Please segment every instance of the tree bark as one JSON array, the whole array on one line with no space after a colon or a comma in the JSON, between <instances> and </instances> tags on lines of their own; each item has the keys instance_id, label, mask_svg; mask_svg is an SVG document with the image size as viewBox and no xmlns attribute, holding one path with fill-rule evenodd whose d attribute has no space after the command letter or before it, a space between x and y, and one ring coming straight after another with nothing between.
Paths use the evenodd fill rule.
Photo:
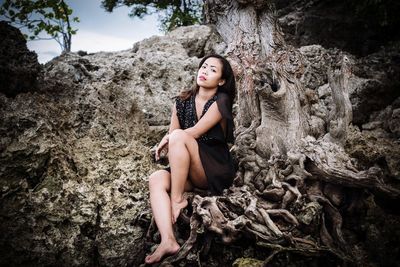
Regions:
<instances>
[{"instance_id":1,"label":"tree bark","mask_svg":"<svg viewBox=\"0 0 400 267\"><path fill-rule=\"evenodd\" d=\"M333 98L328 110L314 90L308 89L301 79L305 72L304 58L298 49L285 44L276 19L273 5L268 1L238 1L207 0L205 4L206 21L214 25L227 45L227 55L235 71L238 85L235 143L233 150L238 162L239 170L233 186L220 197L194 196L192 203L193 209L191 227L204 226L207 230L217 234L227 244L241 237L244 233L252 236L274 251L265 261L265 265L280 251L290 251L307 255L323 254L327 251L342 261L351 262L356 260L342 232L343 218L339 208L343 203L345 192L344 188L367 189L394 199L399 199L400 191L385 184L382 180L382 171L378 166L366 170L358 169L343 148L352 119L352 108L349 98L348 83L352 75L350 58L344 56L329 68L327 85ZM312 227L317 229L315 236L310 236L305 229ZM193 234L188 241L193 244ZM183 258L173 257L174 262Z\"/></svg>"}]
</instances>

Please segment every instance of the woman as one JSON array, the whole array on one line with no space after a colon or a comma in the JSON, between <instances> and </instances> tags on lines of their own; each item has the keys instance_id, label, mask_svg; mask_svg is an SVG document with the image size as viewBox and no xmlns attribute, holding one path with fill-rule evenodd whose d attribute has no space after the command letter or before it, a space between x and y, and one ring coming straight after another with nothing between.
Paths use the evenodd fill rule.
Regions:
<instances>
[{"instance_id":1,"label":"woman","mask_svg":"<svg viewBox=\"0 0 400 267\"><path fill-rule=\"evenodd\" d=\"M169 132L160 142L156 150L156 160L159 160L161 150L168 148L168 155L170 168L153 172L149 178L150 202L154 218L161 236L161 243L153 253L145 258L145 263L150 264L160 261L163 256L174 254L178 251L180 247L175 238L173 231L173 225L177 220L181 210L189 204L182 194L191 190L195 187L208 190L215 194L219 194L232 183L235 173L233 161L228 148L227 142L233 142L233 129L232 106L236 91L234 74L228 61L220 55L209 55L201 60L197 75L196 86L190 91L185 91L181 93L172 109L172 113Z\"/></svg>"}]
</instances>

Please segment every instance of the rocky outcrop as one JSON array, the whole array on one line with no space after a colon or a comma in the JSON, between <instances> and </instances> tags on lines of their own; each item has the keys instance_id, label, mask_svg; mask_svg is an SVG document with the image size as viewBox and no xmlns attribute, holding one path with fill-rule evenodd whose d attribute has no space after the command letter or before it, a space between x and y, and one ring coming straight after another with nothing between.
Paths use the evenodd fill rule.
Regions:
<instances>
[{"instance_id":1,"label":"rocky outcrop","mask_svg":"<svg viewBox=\"0 0 400 267\"><path fill-rule=\"evenodd\" d=\"M329 114L332 109L332 96L328 81L328 74L342 58L346 57L351 66L347 85L349 92L349 97L352 107L352 123L353 127L349 128L346 147L353 158L358 160L361 168L368 168L378 164L384 168L388 176L394 178L389 180L394 184L400 177L400 159L397 152L400 148L398 140L400 138L399 131L400 120L398 115L400 91L398 89L400 77L400 65L395 60L400 57L400 51L397 45L388 46L375 53L359 58L337 49L326 49L319 45L301 46L299 50L304 59L305 71L301 78L302 83L308 84L308 88L316 92L320 101L312 105L314 116L313 122L320 127L325 128L329 126L330 120ZM318 130L315 130L315 137L319 137Z\"/></svg>"},{"instance_id":2,"label":"rocky outcrop","mask_svg":"<svg viewBox=\"0 0 400 267\"><path fill-rule=\"evenodd\" d=\"M159 139L159 135L164 133L169 121L172 98L181 90L192 86L200 56L214 51L216 34L207 26L180 28L166 36L155 36L134 44L132 49L114 53L78 54L65 54L44 65L43 76L38 78L36 91L20 92L10 99L7 91L0 92L0 187L1 191L0 224L2 234L0 238L1 265L76 266L137 266L142 263L147 249L144 236L150 220L147 191L147 175L155 168L149 152ZM18 82L20 76L10 76L12 82ZM15 75L24 75L24 71L16 68ZM39 64L28 60L28 65ZM15 86L2 81L2 85ZM9 35L8 43L14 42ZM32 79L28 85L36 84ZM17 40L23 38L19 33Z\"/></svg>"},{"instance_id":3,"label":"rocky outcrop","mask_svg":"<svg viewBox=\"0 0 400 267\"><path fill-rule=\"evenodd\" d=\"M329 127L329 113L332 108L332 96L329 86L327 73L335 68L335 62L340 62L340 58L346 57L350 66L351 66L347 86L352 107L352 125L348 128L345 140L344 148L351 157L354 164L360 169L368 169L372 167L379 167L382 171L383 182L398 188L398 183L400 179L400 160L399 153L400 147L398 126L400 122L398 114L399 104L399 85L400 65L398 59L400 55L399 43L395 43L383 47L379 50L364 57L357 57L349 53L336 49L327 49L319 45L305 46L299 48L305 60L306 70L301 78L302 82L310 86L309 88L317 92L319 100L312 107L320 111L316 113L319 118L324 118L320 121L322 128ZM358 245L353 254L363 255L358 258L373 263L379 266L389 266L395 264L397 255L399 253L398 230L399 214L397 210L399 199L383 197L380 193L373 196L363 193L367 199L364 203L353 206L349 210L354 209L351 213L344 213L343 220L344 227L348 230L346 238L352 243ZM350 198L360 198L359 192L352 196L347 194L347 200L341 205L347 205ZM366 236L360 241L357 236Z\"/></svg>"},{"instance_id":4,"label":"rocky outcrop","mask_svg":"<svg viewBox=\"0 0 400 267\"><path fill-rule=\"evenodd\" d=\"M41 67L37 60L37 55L33 52L28 50L26 46L26 40L17 29L9 25L5 21L0 21L0 34L1 38L0 43L0 92L4 94L8 97L14 97L21 92L34 91L37 85L36 83Z\"/></svg>"},{"instance_id":5,"label":"rocky outcrop","mask_svg":"<svg viewBox=\"0 0 400 267\"><path fill-rule=\"evenodd\" d=\"M359 79L359 85L350 92L350 96L353 108L353 123L360 126L372 120L375 120L373 114L376 113L390 105L400 96L400 90L397 89L400 87L400 43L398 42L383 47L378 51L367 56L356 59L356 63L353 72ZM388 127L384 128L392 132Z\"/></svg>"},{"instance_id":6,"label":"rocky outcrop","mask_svg":"<svg viewBox=\"0 0 400 267\"><path fill-rule=\"evenodd\" d=\"M293 79L278 77L290 81L286 90L292 89L296 81L304 91L304 98L299 99L300 106L309 108L310 120L305 121L314 140L329 139L339 116L334 102L332 72L346 66L346 88L351 109L347 116L346 134L341 136L345 150L352 158L348 165L362 170L377 167L382 171L385 184L397 185L399 177L399 161L400 107L398 87L400 54L398 43L381 42L382 48L366 43L360 48L358 44L372 36L369 31L353 42L348 43L355 31L350 21L342 20L343 6L334 3L337 16L326 16L320 5L333 1L275 1L279 22L284 34L282 41L287 43L281 51L282 43L277 43L275 57L266 62L259 62L273 37L262 20L246 20L247 12L255 8L254 16L266 7L265 1L241 1L236 3L242 7L237 14L229 8L228 15L239 15L241 24L227 23L224 34L227 39L233 38L233 27L243 30L251 23L258 26L238 34L245 39L225 44L211 26L195 26L179 28L165 36L155 36L134 44L132 49L118 52L88 54L83 52L66 54L55 59L43 66L43 76L33 67L34 78L21 90L12 83L21 79L16 76L5 84L7 89L0 91L0 230L0 265L123 266L139 266L152 244L146 244L146 233L151 217L148 204L147 175L157 167L152 161L149 151L166 131L174 96L181 90L192 86L198 62L203 55L216 52L230 56L236 71L238 84L242 90L238 98L236 125L243 134L233 150L241 149L249 162L247 171L254 172L259 168L256 177L246 176L247 181L253 179L257 186L269 182L261 180L283 165L276 157L276 166L266 173L268 158L259 157L269 147L261 141L268 129L275 131L268 122L259 132L243 131L259 118L250 112L251 108L265 109L272 107L263 91L279 98L280 80L272 81L269 70L271 62L279 59ZM357 250L354 254L371 262L393 265L398 253L398 219L392 202L375 197L367 190L352 191L347 187L338 185L330 186L326 180L315 186L315 180L308 180L301 192L296 190L298 176L294 177L277 191L265 192L265 198L282 199L283 188L289 192L283 200L287 205L307 190L333 193L330 206L339 211L322 214L322 205L313 202L302 210L297 206L301 227L312 239L319 234L319 226L311 223L314 217L326 216L327 225L337 230L336 235L343 234ZM270 228L262 228L262 221L240 243L229 246L213 239L213 235L204 227L198 229L198 234L207 233L197 248L186 255L182 265L196 264L200 254L206 254L202 263L208 266L259 264L274 257L269 251L276 249L279 262L300 266L319 265L310 257L289 257L292 248L257 243L251 237L260 229L268 233L280 234L280 229L270 227L278 217L278 224L285 232L293 221L283 219L288 213L274 213L268 221ZM253 204L240 219L257 215L253 198L237 187L235 192L217 205L225 205L237 196L241 196L232 208L231 218L248 202ZM258 93L266 105L245 105L244 97ZM336 256L321 251L318 264L326 264L326 257ZM183 231L179 237L181 244L187 237L187 228L180 226ZM16 66L39 66L35 59ZM328 25L337 35L321 30L322 25ZM233 230L250 226L252 221L248 220ZM357 206L364 195L368 195L365 205ZM223 9L213 9L219 19ZM247 57L235 52L236 45ZM25 70L13 72L25 77ZM281 150L278 141L272 149ZM253 140L256 135L258 144L255 148ZM322 147L321 153L331 151ZM344 217L336 217L340 210Z\"/></svg>"},{"instance_id":7,"label":"rocky outcrop","mask_svg":"<svg viewBox=\"0 0 400 267\"><path fill-rule=\"evenodd\" d=\"M394 1L385 2L377 1L372 1L368 2L355 0L319 1L312 1L302 0L296 1L278 0L274 0L278 22L284 33L284 38L287 43L296 46L302 46L318 44L328 48L337 48L358 56L364 56L376 52L391 41L399 41L398 29L400 22L397 15L400 10L400 6Z\"/></svg>"},{"instance_id":8,"label":"rocky outcrop","mask_svg":"<svg viewBox=\"0 0 400 267\"><path fill-rule=\"evenodd\" d=\"M185 49L190 57L196 56L201 58L208 54L216 53L219 54L223 54L226 48L226 44L224 43L219 35L212 26L207 26L195 26L181 27L171 32L167 33L167 36L173 39L175 42L179 42Z\"/></svg>"}]
</instances>

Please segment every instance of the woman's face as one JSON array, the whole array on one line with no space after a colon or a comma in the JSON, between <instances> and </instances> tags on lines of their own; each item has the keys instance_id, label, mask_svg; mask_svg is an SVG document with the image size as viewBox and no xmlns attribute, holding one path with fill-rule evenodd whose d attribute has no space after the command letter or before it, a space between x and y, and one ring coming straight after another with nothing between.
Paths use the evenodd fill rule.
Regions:
<instances>
[{"instance_id":1,"label":"woman's face","mask_svg":"<svg viewBox=\"0 0 400 267\"><path fill-rule=\"evenodd\" d=\"M224 81L225 80L221 79L223 66L219 59L211 57L205 60L205 61L198 71L197 80L197 82L198 86L209 89L213 89L218 87L218 85L223 85Z\"/></svg>"}]
</instances>

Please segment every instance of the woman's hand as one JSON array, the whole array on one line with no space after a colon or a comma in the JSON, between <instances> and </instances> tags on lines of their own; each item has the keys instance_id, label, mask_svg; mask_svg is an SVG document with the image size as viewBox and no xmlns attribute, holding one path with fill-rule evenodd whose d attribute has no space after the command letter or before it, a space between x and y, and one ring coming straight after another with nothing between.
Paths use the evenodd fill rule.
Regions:
<instances>
[{"instance_id":1,"label":"woman's hand","mask_svg":"<svg viewBox=\"0 0 400 267\"><path fill-rule=\"evenodd\" d=\"M168 148L167 146L168 144L169 139L169 135L167 133L167 135L163 137L163 138L158 145L155 152L155 158L157 162L160 158L160 154L161 152L165 147Z\"/></svg>"}]
</instances>

